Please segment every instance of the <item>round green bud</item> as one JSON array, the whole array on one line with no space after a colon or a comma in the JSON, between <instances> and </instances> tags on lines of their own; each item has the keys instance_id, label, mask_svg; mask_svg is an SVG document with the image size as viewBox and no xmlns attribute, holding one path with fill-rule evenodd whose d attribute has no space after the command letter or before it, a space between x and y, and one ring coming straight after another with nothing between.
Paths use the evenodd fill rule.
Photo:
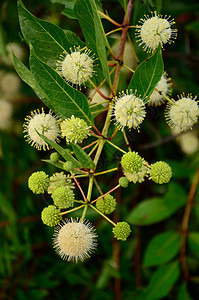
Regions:
<instances>
[{"instance_id":1,"label":"round green bud","mask_svg":"<svg viewBox=\"0 0 199 300\"><path fill-rule=\"evenodd\" d=\"M57 152L53 152L50 156L50 160L54 163L58 161L59 159L59 154Z\"/></svg>"},{"instance_id":2,"label":"round green bud","mask_svg":"<svg viewBox=\"0 0 199 300\"><path fill-rule=\"evenodd\" d=\"M128 236L130 235L131 231L129 224L126 222L118 222L113 229L113 233L115 238L118 240L126 241Z\"/></svg>"},{"instance_id":3,"label":"round green bud","mask_svg":"<svg viewBox=\"0 0 199 300\"><path fill-rule=\"evenodd\" d=\"M28 182L28 186L31 191L36 194L42 194L46 192L44 191L47 191L49 184L49 177L46 173L42 171L37 171L39 172L35 172L29 177Z\"/></svg>"},{"instance_id":4,"label":"round green bud","mask_svg":"<svg viewBox=\"0 0 199 300\"><path fill-rule=\"evenodd\" d=\"M61 221L62 217L63 216L59 215L60 211L60 209L53 205L49 205L48 207L44 208L41 214L41 218L43 223L48 226L52 227L55 226Z\"/></svg>"},{"instance_id":5,"label":"round green bud","mask_svg":"<svg viewBox=\"0 0 199 300\"><path fill-rule=\"evenodd\" d=\"M103 213L104 214L110 214L114 211L117 204L116 199L112 196L109 194L105 196L104 197L104 198L99 199L96 203L96 205L97 209Z\"/></svg>"},{"instance_id":6,"label":"round green bud","mask_svg":"<svg viewBox=\"0 0 199 300\"><path fill-rule=\"evenodd\" d=\"M161 161L159 161L151 165L150 176L149 180L150 179L151 179L156 183L161 184L168 183L170 180L172 176L172 170L170 166L165 162Z\"/></svg>"},{"instance_id":7,"label":"round green bud","mask_svg":"<svg viewBox=\"0 0 199 300\"><path fill-rule=\"evenodd\" d=\"M128 187L129 183L128 179L125 177L120 177L119 179L119 183L121 187L126 188Z\"/></svg>"},{"instance_id":8,"label":"round green bud","mask_svg":"<svg viewBox=\"0 0 199 300\"><path fill-rule=\"evenodd\" d=\"M67 172L71 172L73 168L73 163L70 161L68 161L63 164L63 169Z\"/></svg>"},{"instance_id":9,"label":"round green bud","mask_svg":"<svg viewBox=\"0 0 199 300\"><path fill-rule=\"evenodd\" d=\"M141 169L142 165L142 159L140 155L137 154L139 153L132 151L134 152L129 152L123 155L122 160L121 158L121 163L123 170L128 172L133 173L137 172Z\"/></svg>"},{"instance_id":10,"label":"round green bud","mask_svg":"<svg viewBox=\"0 0 199 300\"><path fill-rule=\"evenodd\" d=\"M54 190L54 192L52 194L53 201L55 205L62 209L63 208L73 207L75 198L73 191L67 186L63 186Z\"/></svg>"}]
</instances>

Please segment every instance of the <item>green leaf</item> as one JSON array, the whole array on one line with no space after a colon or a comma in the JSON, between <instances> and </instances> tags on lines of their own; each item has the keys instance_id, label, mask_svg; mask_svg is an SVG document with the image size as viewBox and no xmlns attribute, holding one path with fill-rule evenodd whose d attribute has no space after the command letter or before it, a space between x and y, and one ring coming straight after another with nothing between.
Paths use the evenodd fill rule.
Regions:
<instances>
[{"instance_id":1,"label":"green leaf","mask_svg":"<svg viewBox=\"0 0 199 300\"><path fill-rule=\"evenodd\" d=\"M51 160L47 159L43 159L41 160L52 165L56 167L57 168L64 170L63 168L63 164L60 162L52 162Z\"/></svg>"},{"instance_id":2,"label":"green leaf","mask_svg":"<svg viewBox=\"0 0 199 300\"><path fill-rule=\"evenodd\" d=\"M187 284L184 282L179 289L178 294L177 300L192 300L190 296L189 295L187 288Z\"/></svg>"},{"instance_id":3,"label":"green leaf","mask_svg":"<svg viewBox=\"0 0 199 300\"><path fill-rule=\"evenodd\" d=\"M161 299L169 294L170 290L177 280L180 274L179 262L173 262L169 264L164 266L159 267L152 277L149 285L145 292L145 300L150 300Z\"/></svg>"},{"instance_id":4,"label":"green leaf","mask_svg":"<svg viewBox=\"0 0 199 300\"><path fill-rule=\"evenodd\" d=\"M67 38L63 30L58 26L46 21L41 20L37 18L28 11L23 4L21 0L18 0L18 5L19 19L22 32L25 39L28 44L31 43L33 46L36 53L42 61L55 68L56 66L56 62L59 58L60 54L65 51L69 51L70 47L73 47L74 45L78 46L78 42L74 43L74 39Z\"/></svg>"},{"instance_id":5,"label":"green leaf","mask_svg":"<svg viewBox=\"0 0 199 300\"><path fill-rule=\"evenodd\" d=\"M178 253L180 246L180 237L179 233L172 231L168 231L154 237L149 243L145 252L143 266L146 267L156 266L164 264L171 260Z\"/></svg>"},{"instance_id":6,"label":"green leaf","mask_svg":"<svg viewBox=\"0 0 199 300\"><path fill-rule=\"evenodd\" d=\"M49 139L45 136L41 134L37 131L38 135L47 143L59 153L66 161L70 161L74 163L73 164L74 168L80 168L80 170L82 166L81 165L70 153L71 152L67 150L69 149L65 149L63 148L55 142Z\"/></svg>"},{"instance_id":7,"label":"green leaf","mask_svg":"<svg viewBox=\"0 0 199 300\"><path fill-rule=\"evenodd\" d=\"M50 101L49 101L47 96L40 87L30 70L13 54L15 53L12 53L13 57L13 63L16 71L22 80L31 87L46 106L55 111L55 110L53 107L53 106Z\"/></svg>"},{"instance_id":8,"label":"green leaf","mask_svg":"<svg viewBox=\"0 0 199 300\"><path fill-rule=\"evenodd\" d=\"M106 47L108 44L100 17L98 12L98 8L94 0L76 0L76 3L74 8L74 12L77 17L83 32L88 48L92 50L95 54L96 53L99 58L100 62L103 72L104 76L107 80L108 84L110 84L110 79L108 66L106 52ZM100 67L101 66L99 66L98 71Z\"/></svg>"},{"instance_id":9,"label":"green leaf","mask_svg":"<svg viewBox=\"0 0 199 300\"><path fill-rule=\"evenodd\" d=\"M7 54L5 40L5 33L0 19L0 55L6 56Z\"/></svg>"},{"instance_id":10,"label":"green leaf","mask_svg":"<svg viewBox=\"0 0 199 300\"><path fill-rule=\"evenodd\" d=\"M188 240L188 244L190 248L190 249L194 255L195 254L198 258L199 256L199 233L197 232L190 232L188 235L187 242Z\"/></svg>"},{"instance_id":11,"label":"green leaf","mask_svg":"<svg viewBox=\"0 0 199 300\"><path fill-rule=\"evenodd\" d=\"M125 0L117 0L121 5L123 8L126 13L127 11L127 1Z\"/></svg>"},{"instance_id":12,"label":"green leaf","mask_svg":"<svg viewBox=\"0 0 199 300\"><path fill-rule=\"evenodd\" d=\"M127 219L128 222L134 225L148 225L157 223L164 220L168 218L181 207L185 204L186 200L186 194L183 188L177 184L173 183L170 183L169 186L168 191L163 199L161 198L153 198L147 199L137 205L130 213Z\"/></svg>"},{"instance_id":13,"label":"green leaf","mask_svg":"<svg viewBox=\"0 0 199 300\"><path fill-rule=\"evenodd\" d=\"M160 80L164 70L164 66L163 62L162 57L161 45L159 45L156 51L153 55L143 62L137 67L128 87L128 89L132 89L134 93L136 91L137 95L141 95L144 98L148 98L151 94L159 81Z\"/></svg>"},{"instance_id":14,"label":"green leaf","mask_svg":"<svg viewBox=\"0 0 199 300\"><path fill-rule=\"evenodd\" d=\"M76 144L72 144L72 147L75 154L77 158L82 165L84 167L89 169L93 167L95 167L95 165L91 158L87 155L87 154L80 146Z\"/></svg>"},{"instance_id":15,"label":"green leaf","mask_svg":"<svg viewBox=\"0 0 199 300\"><path fill-rule=\"evenodd\" d=\"M48 97L54 108L62 115L66 118L73 115L80 118L84 119L88 123L93 124L93 118L90 111L89 105L87 99L84 94L74 89L64 81L58 73L39 59L31 48L30 63L31 70L37 82Z\"/></svg>"}]
</instances>

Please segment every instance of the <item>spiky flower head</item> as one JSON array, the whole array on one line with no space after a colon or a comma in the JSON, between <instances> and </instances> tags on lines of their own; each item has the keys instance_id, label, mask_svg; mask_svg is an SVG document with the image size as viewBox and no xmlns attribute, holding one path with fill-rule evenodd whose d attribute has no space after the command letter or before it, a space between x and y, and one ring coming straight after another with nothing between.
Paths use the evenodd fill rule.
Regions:
<instances>
[{"instance_id":1,"label":"spiky flower head","mask_svg":"<svg viewBox=\"0 0 199 300\"><path fill-rule=\"evenodd\" d=\"M7 101L4 99L0 99L0 130L5 130L9 128L11 124L11 118L13 109L12 104Z\"/></svg>"},{"instance_id":2,"label":"spiky flower head","mask_svg":"<svg viewBox=\"0 0 199 300\"><path fill-rule=\"evenodd\" d=\"M43 171L40 171L32 173L28 180L28 186L31 191L36 194L42 194L46 192L48 188L49 184L49 176Z\"/></svg>"},{"instance_id":3,"label":"spiky flower head","mask_svg":"<svg viewBox=\"0 0 199 300\"><path fill-rule=\"evenodd\" d=\"M68 82L76 86L79 86L86 83L93 75L94 55L90 55L91 51L87 48L83 50L78 47L74 47L74 51L72 48L70 49L71 53L63 52L65 53L61 54L59 59L57 63L57 69L63 78Z\"/></svg>"},{"instance_id":4,"label":"spiky flower head","mask_svg":"<svg viewBox=\"0 0 199 300\"><path fill-rule=\"evenodd\" d=\"M74 183L72 183L71 179L62 172L58 172L54 174L50 178L48 190L48 193L51 194L58 188L64 186L64 187L66 186L73 190L74 186Z\"/></svg>"},{"instance_id":5,"label":"spiky flower head","mask_svg":"<svg viewBox=\"0 0 199 300\"><path fill-rule=\"evenodd\" d=\"M172 176L172 170L170 166L165 162L161 161L159 161L151 165L150 174L149 180L150 179L152 179L155 183L160 184L168 183L170 180Z\"/></svg>"},{"instance_id":6,"label":"spiky flower head","mask_svg":"<svg viewBox=\"0 0 199 300\"><path fill-rule=\"evenodd\" d=\"M121 161L121 165L124 171L132 173L138 172L142 167L142 159L140 155L137 152L133 151L134 152L129 152L124 154L122 157Z\"/></svg>"},{"instance_id":7,"label":"spiky flower head","mask_svg":"<svg viewBox=\"0 0 199 300\"><path fill-rule=\"evenodd\" d=\"M174 129L176 133L182 132L192 128L193 125L197 122L199 114L199 110L198 101L195 101L196 97L193 99L189 94L186 98L185 95L181 95L181 97L178 101L174 101L171 103L169 102L167 106L166 114L166 118L169 125L172 129Z\"/></svg>"},{"instance_id":8,"label":"spiky flower head","mask_svg":"<svg viewBox=\"0 0 199 300\"><path fill-rule=\"evenodd\" d=\"M73 167L73 162L72 161L68 161L63 164L63 169L67 172L71 172L74 166Z\"/></svg>"},{"instance_id":9,"label":"spiky flower head","mask_svg":"<svg viewBox=\"0 0 199 300\"><path fill-rule=\"evenodd\" d=\"M135 33L138 43L139 41L139 46L143 44L143 49L148 52L152 52L158 47L159 43L163 46L163 44L170 43L174 42L177 36L177 31L176 29L172 29L171 26L175 23L174 19L171 19L170 16L164 16L160 15L155 12L152 12L152 17L146 16L139 21L140 25L137 25L137 28Z\"/></svg>"},{"instance_id":10,"label":"spiky flower head","mask_svg":"<svg viewBox=\"0 0 199 300\"><path fill-rule=\"evenodd\" d=\"M35 147L39 150L43 149L44 150L49 149L49 147L47 143L38 135L38 133L42 134L52 141L58 141L59 131L60 131L59 126L58 117L56 116L50 111L46 114L42 107L42 111L38 110L34 110L31 114L25 118L24 129L26 139L31 145Z\"/></svg>"},{"instance_id":11,"label":"spiky flower head","mask_svg":"<svg viewBox=\"0 0 199 300\"><path fill-rule=\"evenodd\" d=\"M56 188L52 194L53 201L55 205L62 209L65 208L73 207L75 198L73 191L67 186L64 186Z\"/></svg>"},{"instance_id":12,"label":"spiky flower head","mask_svg":"<svg viewBox=\"0 0 199 300\"><path fill-rule=\"evenodd\" d=\"M150 172L148 165L148 164L143 158L142 160L142 164L141 169L137 172L132 173L124 170L123 172L126 177L128 180L129 181L135 183L139 182L140 183L144 181L147 176L148 178L148 176Z\"/></svg>"},{"instance_id":13,"label":"spiky flower head","mask_svg":"<svg viewBox=\"0 0 199 300\"><path fill-rule=\"evenodd\" d=\"M126 188L127 188L129 184L129 180L125 177L123 176L124 177L120 177L118 183L119 183L121 187Z\"/></svg>"},{"instance_id":14,"label":"spiky flower head","mask_svg":"<svg viewBox=\"0 0 199 300\"><path fill-rule=\"evenodd\" d=\"M86 122L82 119L74 117L74 115L72 115L71 118L65 119L61 124L61 129L62 137L65 137L67 143L82 143L83 140L88 137L89 133L89 130L90 126L88 126Z\"/></svg>"},{"instance_id":15,"label":"spiky flower head","mask_svg":"<svg viewBox=\"0 0 199 300\"><path fill-rule=\"evenodd\" d=\"M76 261L74 262L82 261L90 256L91 253L96 249L97 243L97 234L95 229L89 221L76 219L72 218L68 220L67 219L60 223L55 229L53 239L53 244L56 251L62 259L69 261Z\"/></svg>"},{"instance_id":16,"label":"spiky flower head","mask_svg":"<svg viewBox=\"0 0 199 300\"><path fill-rule=\"evenodd\" d=\"M171 93L171 87L172 85L170 81L170 78L167 78L166 72L164 72L160 80L157 84L154 90L151 95L149 101L148 100L147 104L153 106L158 106L165 102L165 100L164 96L170 95Z\"/></svg>"},{"instance_id":17,"label":"spiky flower head","mask_svg":"<svg viewBox=\"0 0 199 300\"><path fill-rule=\"evenodd\" d=\"M111 195L109 194L105 196L97 201L96 204L97 209L103 213L104 214L111 214L115 209L117 204L116 199Z\"/></svg>"},{"instance_id":18,"label":"spiky flower head","mask_svg":"<svg viewBox=\"0 0 199 300\"><path fill-rule=\"evenodd\" d=\"M51 152L50 158L51 162L56 163L59 159L59 154L57 152L53 152L52 154Z\"/></svg>"},{"instance_id":19,"label":"spiky flower head","mask_svg":"<svg viewBox=\"0 0 199 300\"><path fill-rule=\"evenodd\" d=\"M118 98L116 96L116 101L114 107L114 112L113 112L117 126L121 129L123 129L126 125L129 129L133 128L139 130L139 126L143 121L146 115L145 109L145 105L142 99L134 94L133 94L131 90L130 91L126 91L126 95L123 91Z\"/></svg>"},{"instance_id":20,"label":"spiky flower head","mask_svg":"<svg viewBox=\"0 0 199 300\"><path fill-rule=\"evenodd\" d=\"M62 219L62 217L63 216L59 215L60 211L60 209L53 205L49 205L48 207L44 208L41 214L41 218L43 223L48 226L53 227L57 225Z\"/></svg>"},{"instance_id":21,"label":"spiky flower head","mask_svg":"<svg viewBox=\"0 0 199 300\"><path fill-rule=\"evenodd\" d=\"M115 238L118 240L126 241L131 232L131 230L129 224L126 222L118 222L113 229L113 233Z\"/></svg>"}]
</instances>

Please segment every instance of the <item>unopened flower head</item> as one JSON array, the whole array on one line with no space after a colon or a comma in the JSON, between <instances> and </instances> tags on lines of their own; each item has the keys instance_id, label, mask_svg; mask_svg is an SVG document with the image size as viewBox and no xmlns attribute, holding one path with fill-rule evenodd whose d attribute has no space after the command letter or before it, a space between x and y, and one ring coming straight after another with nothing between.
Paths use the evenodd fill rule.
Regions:
<instances>
[{"instance_id":1,"label":"unopened flower head","mask_svg":"<svg viewBox=\"0 0 199 300\"><path fill-rule=\"evenodd\" d=\"M51 194L58 188L61 187L69 187L70 189L74 189L74 185L68 175L67 176L62 172L58 172L54 174L50 178L48 190L48 193Z\"/></svg>"},{"instance_id":2,"label":"unopened flower head","mask_svg":"<svg viewBox=\"0 0 199 300\"><path fill-rule=\"evenodd\" d=\"M0 130L5 130L9 128L11 124L11 118L13 109L12 104L7 101L3 99L0 99Z\"/></svg>"},{"instance_id":3,"label":"unopened flower head","mask_svg":"<svg viewBox=\"0 0 199 300\"><path fill-rule=\"evenodd\" d=\"M31 191L36 194L42 194L46 192L48 188L49 184L49 176L43 171L40 171L32 173L28 180L28 186Z\"/></svg>"},{"instance_id":4,"label":"unopened flower head","mask_svg":"<svg viewBox=\"0 0 199 300\"><path fill-rule=\"evenodd\" d=\"M103 213L104 214L111 214L115 209L117 204L116 199L111 195L109 194L105 196L97 201L96 204L97 209Z\"/></svg>"},{"instance_id":5,"label":"unopened flower head","mask_svg":"<svg viewBox=\"0 0 199 300\"><path fill-rule=\"evenodd\" d=\"M68 220L67 219L60 223L55 229L53 240L53 244L56 251L62 259L69 261L76 261L74 262L82 261L90 256L91 253L96 249L97 243L97 234L95 229L89 221L76 219L72 218Z\"/></svg>"},{"instance_id":6,"label":"unopened flower head","mask_svg":"<svg viewBox=\"0 0 199 300\"><path fill-rule=\"evenodd\" d=\"M123 155L121 161L121 165L124 171L132 173L136 173L141 170L143 162L142 158L141 157L137 152L133 151L134 152L129 152Z\"/></svg>"},{"instance_id":7,"label":"unopened flower head","mask_svg":"<svg viewBox=\"0 0 199 300\"><path fill-rule=\"evenodd\" d=\"M83 140L88 137L89 133L89 130L90 126L88 126L86 122L83 119L77 118L72 115L71 118L65 119L65 120L61 122L60 127L61 125L61 131L62 137L65 137L67 143L82 143Z\"/></svg>"},{"instance_id":8,"label":"unopened flower head","mask_svg":"<svg viewBox=\"0 0 199 300\"><path fill-rule=\"evenodd\" d=\"M66 208L73 207L75 198L74 194L71 188L67 186L61 186L54 190L54 192L52 194L53 201L56 206L62 209Z\"/></svg>"},{"instance_id":9,"label":"unopened flower head","mask_svg":"<svg viewBox=\"0 0 199 300\"><path fill-rule=\"evenodd\" d=\"M57 225L62 219L62 217L63 216L59 215L60 211L60 209L53 205L49 205L48 207L44 208L41 214L41 218L43 223L48 226L53 227Z\"/></svg>"},{"instance_id":10,"label":"unopened flower head","mask_svg":"<svg viewBox=\"0 0 199 300\"><path fill-rule=\"evenodd\" d=\"M170 166L165 162L161 161L159 161L151 165L150 176L149 180L150 179L152 179L155 183L160 184L168 183L170 180L172 176L172 170Z\"/></svg>"},{"instance_id":11,"label":"unopened flower head","mask_svg":"<svg viewBox=\"0 0 199 300\"><path fill-rule=\"evenodd\" d=\"M143 49L149 51L147 52L152 52L158 47L159 43L162 45L164 44L173 42L176 38L177 34L177 30L170 27L174 24L175 24L175 21L168 16L165 16L159 15L155 12L152 12L152 17L148 16L145 16L145 18L139 21L140 25L137 25L136 34L137 41L140 42L138 46L143 45Z\"/></svg>"},{"instance_id":12,"label":"unopened flower head","mask_svg":"<svg viewBox=\"0 0 199 300\"><path fill-rule=\"evenodd\" d=\"M26 117L25 120L24 127L24 131L26 134L25 136L28 142L39 150L43 149L44 150L49 149L49 148L48 144L37 134L39 133L42 134L52 141L57 141L58 139L60 129L59 128L59 124L57 116L53 115L53 114L50 110L48 114L45 114L43 108L42 111L36 110L32 112L31 111L31 115ZM36 132L37 129L38 133Z\"/></svg>"},{"instance_id":13,"label":"unopened flower head","mask_svg":"<svg viewBox=\"0 0 199 300\"><path fill-rule=\"evenodd\" d=\"M113 229L113 233L115 238L118 240L126 241L131 232L131 230L129 224L126 222L118 222Z\"/></svg>"},{"instance_id":14,"label":"unopened flower head","mask_svg":"<svg viewBox=\"0 0 199 300\"><path fill-rule=\"evenodd\" d=\"M122 129L126 126L130 129L132 128L137 129L139 130L139 126L143 121L146 115L145 109L145 105L143 101L140 97L138 97L130 91L129 95L127 90L127 95L123 92L116 100L114 107L114 114L116 123L119 128Z\"/></svg>"},{"instance_id":15,"label":"unopened flower head","mask_svg":"<svg viewBox=\"0 0 199 300\"><path fill-rule=\"evenodd\" d=\"M148 164L143 158L142 161L142 165L141 169L137 172L132 173L127 171L123 170L124 175L125 175L129 182L137 183L138 182L140 183L144 181L147 176L148 178L149 173L150 173L149 169Z\"/></svg>"},{"instance_id":16,"label":"unopened flower head","mask_svg":"<svg viewBox=\"0 0 199 300\"><path fill-rule=\"evenodd\" d=\"M64 52L60 57L59 61L57 63L57 69L63 78L68 82L76 86L79 86L86 83L93 75L94 55L90 55L91 51L86 48L85 50L81 50L80 47L75 48L74 46L74 51L72 48L70 49L71 53Z\"/></svg>"},{"instance_id":17,"label":"unopened flower head","mask_svg":"<svg viewBox=\"0 0 199 300\"><path fill-rule=\"evenodd\" d=\"M170 95L171 93L171 87L172 85L170 81L170 78L167 78L166 73L167 72L164 72L160 80L157 84L154 90L151 95L149 100L147 103L147 104L152 106L156 106L160 105L165 102L165 100L164 96Z\"/></svg>"},{"instance_id":18,"label":"unopened flower head","mask_svg":"<svg viewBox=\"0 0 199 300\"><path fill-rule=\"evenodd\" d=\"M166 113L166 118L168 123L171 128L175 130L176 133L186 131L189 129L191 129L193 125L197 122L199 115L199 110L198 101L195 101L196 97L193 99L189 94L186 98L183 94L179 100L172 103L168 103Z\"/></svg>"}]
</instances>

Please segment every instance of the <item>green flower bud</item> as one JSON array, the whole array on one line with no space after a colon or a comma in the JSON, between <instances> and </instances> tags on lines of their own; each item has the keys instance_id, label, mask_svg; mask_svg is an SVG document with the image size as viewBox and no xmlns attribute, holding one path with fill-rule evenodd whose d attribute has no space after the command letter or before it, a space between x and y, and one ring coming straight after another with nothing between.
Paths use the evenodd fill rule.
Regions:
<instances>
[{"instance_id":1,"label":"green flower bud","mask_svg":"<svg viewBox=\"0 0 199 300\"><path fill-rule=\"evenodd\" d=\"M36 194L41 194L46 193L44 192L48 189L49 183L49 177L46 173L42 171L37 171L39 172L35 172L29 177L28 182L28 186L31 191Z\"/></svg>"},{"instance_id":2,"label":"green flower bud","mask_svg":"<svg viewBox=\"0 0 199 300\"><path fill-rule=\"evenodd\" d=\"M104 198L99 199L96 203L96 205L97 209L103 213L104 214L110 214L114 211L117 204L116 199L112 196L109 194L105 196L104 197Z\"/></svg>"},{"instance_id":3,"label":"green flower bud","mask_svg":"<svg viewBox=\"0 0 199 300\"><path fill-rule=\"evenodd\" d=\"M60 209L53 205L49 205L48 207L44 208L41 214L41 218L43 223L48 226L52 227L55 226L61 221L62 217L63 216L59 215L60 211Z\"/></svg>"},{"instance_id":4,"label":"green flower bud","mask_svg":"<svg viewBox=\"0 0 199 300\"><path fill-rule=\"evenodd\" d=\"M63 164L63 169L67 172L71 172L73 168L73 163L70 161L68 161Z\"/></svg>"},{"instance_id":5,"label":"green flower bud","mask_svg":"<svg viewBox=\"0 0 199 300\"><path fill-rule=\"evenodd\" d=\"M120 177L119 179L119 183L121 187L126 188L128 187L129 183L128 179L125 177Z\"/></svg>"},{"instance_id":6,"label":"green flower bud","mask_svg":"<svg viewBox=\"0 0 199 300\"><path fill-rule=\"evenodd\" d=\"M63 208L73 207L75 198L73 191L67 186L63 186L58 188L53 192L52 197L55 205L62 209Z\"/></svg>"},{"instance_id":7,"label":"green flower bud","mask_svg":"<svg viewBox=\"0 0 199 300\"><path fill-rule=\"evenodd\" d=\"M58 161L59 159L59 154L57 152L53 152L50 156L50 160L54 163Z\"/></svg>"},{"instance_id":8,"label":"green flower bud","mask_svg":"<svg viewBox=\"0 0 199 300\"><path fill-rule=\"evenodd\" d=\"M55 191L58 187L67 186L71 189L74 189L74 184L69 177L64 174L64 172L58 172L54 174L50 178L50 180L48 189L48 193L51 194Z\"/></svg>"},{"instance_id":9,"label":"green flower bud","mask_svg":"<svg viewBox=\"0 0 199 300\"><path fill-rule=\"evenodd\" d=\"M114 228L113 229L113 233L115 238L118 240L126 241L128 236L130 235L131 231L129 224L126 222L118 222Z\"/></svg>"},{"instance_id":10,"label":"green flower bud","mask_svg":"<svg viewBox=\"0 0 199 300\"><path fill-rule=\"evenodd\" d=\"M151 165L150 176L149 180L150 179L151 179L156 183L161 184L168 183L170 180L172 176L172 170L170 166L165 162L161 161L159 161Z\"/></svg>"},{"instance_id":11,"label":"green flower bud","mask_svg":"<svg viewBox=\"0 0 199 300\"><path fill-rule=\"evenodd\" d=\"M138 155L138 153L133 151L134 152L129 152L123 155L122 160L121 158L121 163L123 170L131 173L137 172L141 169L142 165L142 160L141 156Z\"/></svg>"}]
</instances>

